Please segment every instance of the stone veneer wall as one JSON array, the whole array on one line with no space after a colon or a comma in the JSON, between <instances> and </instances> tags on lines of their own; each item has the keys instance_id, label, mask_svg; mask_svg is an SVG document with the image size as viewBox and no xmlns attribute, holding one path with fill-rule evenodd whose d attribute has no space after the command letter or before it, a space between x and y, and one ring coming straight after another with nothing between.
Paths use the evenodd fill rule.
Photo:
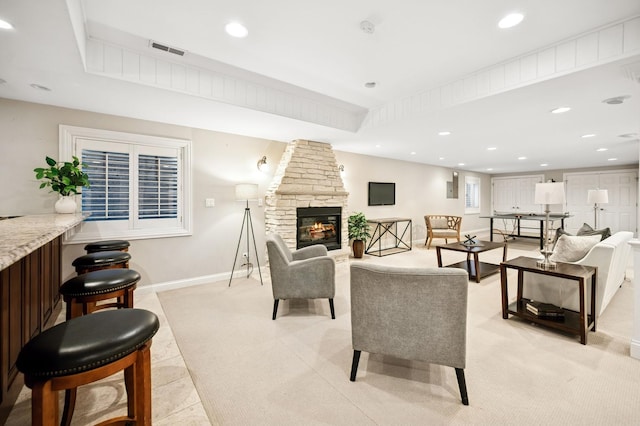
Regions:
<instances>
[{"instance_id":1,"label":"stone veneer wall","mask_svg":"<svg viewBox=\"0 0 640 426\"><path fill-rule=\"evenodd\" d=\"M295 250L296 246L296 208L301 207L342 207L341 220L341 251L348 250L348 230L347 226L348 216L347 209L348 193L345 189L340 175L334 153L330 144L304 140L295 140L288 145L282 157L275 173L274 177L265 194L265 227L267 234L272 232L280 234L290 249Z\"/></svg>"}]
</instances>

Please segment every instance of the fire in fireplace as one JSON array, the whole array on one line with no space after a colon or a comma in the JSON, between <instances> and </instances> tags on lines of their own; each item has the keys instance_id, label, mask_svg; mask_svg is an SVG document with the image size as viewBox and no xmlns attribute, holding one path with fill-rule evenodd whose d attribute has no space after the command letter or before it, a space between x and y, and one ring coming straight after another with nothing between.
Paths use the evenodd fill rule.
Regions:
<instances>
[{"instance_id":1,"label":"fire in fireplace","mask_svg":"<svg viewBox=\"0 0 640 426\"><path fill-rule=\"evenodd\" d=\"M304 247L317 244L322 244L326 246L328 250L341 249L341 207L310 207L308 208L297 208L297 231L296 244L298 249Z\"/></svg>"}]
</instances>

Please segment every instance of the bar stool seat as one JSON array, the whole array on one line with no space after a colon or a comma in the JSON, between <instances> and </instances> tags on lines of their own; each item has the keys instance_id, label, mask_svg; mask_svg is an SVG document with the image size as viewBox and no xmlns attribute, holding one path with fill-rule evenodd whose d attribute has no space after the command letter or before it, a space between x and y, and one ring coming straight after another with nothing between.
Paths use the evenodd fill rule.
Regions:
<instances>
[{"instance_id":1,"label":"bar stool seat","mask_svg":"<svg viewBox=\"0 0 640 426\"><path fill-rule=\"evenodd\" d=\"M129 269L104 269L90 272L76 276L63 283L59 290L67 306L66 316L67 320L81 315L85 315L106 308L133 308L133 293L141 277L137 271ZM97 304L99 302L115 298L117 302Z\"/></svg>"},{"instance_id":2,"label":"bar stool seat","mask_svg":"<svg viewBox=\"0 0 640 426\"><path fill-rule=\"evenodd\" d=\"M130 253L112 250L90 253L76 258L72 263L76 270L77 275L101 269L118 268L128 268L128 263L131 258Z\"/></svg>"},{"instance_id":3,"label":"bar stool seat","mask_svg":"<svg viewBox=\"0 0 640 426\"><path fill-rule=\"evenodd\" d=\"M94 382L124 370L127 389L127 415L111 419L102 424L124 423L130 421L138 425L151 425L150 349L152 338L159 329L159 321L154 313L140 309L120 309L100 312L71 319L46 330L32 339L23 347L18 356L16 366L24 374L26 386L32 390L32 425L57 425L59 415L58 392Z\"/></svg>"},{"instance_id":4,"label":"bar stool seat","mask_svg":"<svg viewBox=\"0 0 640 426\"><path fill-rule=\"evenodd\" d=\"M84 248L87 253L91 253L105 251L120 251L127 252L130 245L129 241L123 240L107 240L103 241L94 242L87 244Z\"/></svg>"}]
</instances>

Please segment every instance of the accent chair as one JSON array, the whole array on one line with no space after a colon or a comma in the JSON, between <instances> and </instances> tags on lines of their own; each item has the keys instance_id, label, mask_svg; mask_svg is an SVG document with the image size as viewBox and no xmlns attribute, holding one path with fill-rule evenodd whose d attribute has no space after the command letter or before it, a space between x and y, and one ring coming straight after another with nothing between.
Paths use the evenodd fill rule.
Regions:
<instances>
[{"instance_id":1,"label":"accent chair","mask_svg":"<svg viewBox=\"0 0 640 426\"><path fill-rule=\"evenodd\" d=\"M350 265L351 312L353 356L350 380L355 382L361 351L453 367L456 372L462 403L468 406L468 399L464 371L466 360L467 298L468 275L465 270L457 268L400 267L358 263Z\"/></svg>"},{"instance_id":2,"label":"accent chair","mask_svg":"<svg viewBox=\"0 0 640 426\"><path fill-rule=\"evenodd\" d=\"M425 243L429 250L432 240L435 238L444 238L446 243L448 243L448 239L456 238L459 243L460 241L460 236L462 217L458 216L442 215L426 215L424 216L427 229L427 237Z\"/></svg>"}]
</instances>

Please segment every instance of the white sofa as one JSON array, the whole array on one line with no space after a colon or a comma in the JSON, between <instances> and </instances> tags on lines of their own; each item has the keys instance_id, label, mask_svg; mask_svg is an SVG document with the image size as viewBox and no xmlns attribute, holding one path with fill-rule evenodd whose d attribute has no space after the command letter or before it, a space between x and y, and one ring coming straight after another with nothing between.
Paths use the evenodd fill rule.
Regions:
<instances>
[{"instance_id":1,"label":"white sofa","mask_svg":"<svg viewBox=\"0 0 640 426\"><path fill-rule=\"evenodd\" d=\"M631 248L628 243L633 237L633 232L620 231L598 243L581 259L571 263L580 265L597 266L596 295L596 312L599 317L620 287L625 277L625 271L630 260ZM552 304L579 312L579 292L575 281L535 274L524 274L524 280L523 297ZM587 310L588 312L591 299L590 285L587 285Z\"/></svg>"}]
</instances>

